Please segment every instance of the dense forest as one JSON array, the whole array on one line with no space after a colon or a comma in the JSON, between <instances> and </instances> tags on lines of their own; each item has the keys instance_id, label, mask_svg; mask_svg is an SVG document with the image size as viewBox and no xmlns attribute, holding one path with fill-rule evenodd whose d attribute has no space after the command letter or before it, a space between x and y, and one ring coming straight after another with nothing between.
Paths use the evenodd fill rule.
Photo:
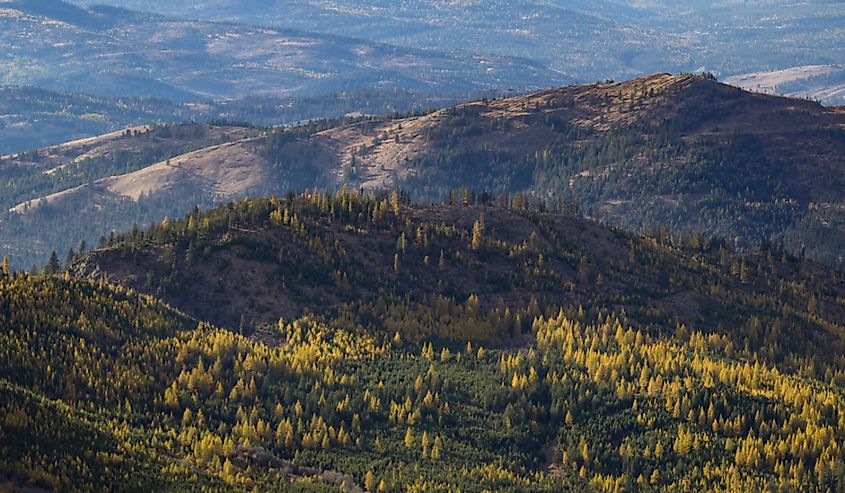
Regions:
<instances>
[{"instance_id":1,"label":"dense forest","mask_svg":"<svg viewBox=\"0 0 845 493\"><path fill-rule=\"evenodd\" d=\"M748 358L765 360L827 380L836 379L845 365L842 319L845 312L845 277L839 272L790 255L779 245L767 245L761 253L734 253L729 242L696 234L676 240L664 229L656 229L649 235L636 235L583 218L571 202L537 203L524 194L494 196L455 189L444 204L416 205L401 191L373 193L346 189L333 193L311 192L259 200L244 200L204 212L197 210L185 217L101 239L102 248L69 265L77 275L113 280L161 298L196 317L248 335L253 328L283 317L319 316L330 325L351 329L360 326L389 335L399 331L407 341L470 339L498 345L530 333L534 318L555 315L561 309L587 312L596 317L623 312L629 323L649 334L685 333L693 329L730 338L734 350Z\"/></svg>"},{"instance_id":2,"label":"dense forest","mask_svg":"<svg viewBox=\"0 0 845 493\"><path fill-rule=\"evenodd\" d=\"M150 297L119 286L62 275L8 274L5 265L0 276L0 458L0 469L8 482L62 491L449 491L840 491L844 483L843 452L837 441L845 431L845 409L840 378L813 377L772 362L750 358L728 334L690 330L654 334L634 326L623 314L581 309L536 316L526 329L531 338L517 345L491 346L457 330L448 340L420 339L361 327L339 328L309 316L260 326L250 337L199 322ZM814 358L830 368L841 366L834 357ZM459 325L472 326L471 313Z\"/></svg>"}]
</instances>

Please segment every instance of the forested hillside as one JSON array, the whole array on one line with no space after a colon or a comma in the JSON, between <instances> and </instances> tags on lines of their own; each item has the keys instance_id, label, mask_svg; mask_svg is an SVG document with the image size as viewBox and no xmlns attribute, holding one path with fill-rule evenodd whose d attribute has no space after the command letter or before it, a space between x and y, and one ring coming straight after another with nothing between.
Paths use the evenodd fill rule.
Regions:
<instances>
[{"instance_id":1,"label":"forested hillside","mask_svg":"<svg viewBox=\"0 0 845 493\"><path fill-rule=\"evenodd\" d=\"M443 340L509 344L531 335L532 321L539 316L555 316L561 308L597 317L623 312L631 325L649 334L686 334L693 329L727 338L736 354L777 363L808 375L835 379L844 368L845 336L841 322L845 313L845 280L841 273L791 256L772 244L760 253L737 255L726 243L696 234L674 243L664 229L642 237L604 226L575 214L572 204L561 203L540 212L525 195L495 197L454 190L450 204L424 206L409 204L400 193L376 194L344 190L333 194L315 193L233 203L204 213L197 211L179 220L169 220L151 228L103 239L102 248L72 263L73 273L120 282L162 298L196 317L248 335L263 324L310 314L331 325L350 329L361 326L392 337L397 331L407 341Z\"/></svg>"},{"instance_id":2,"label":"forested hillside","mask_svg":"<svg viewBox=\"0 0 845 493\"><path fill-rule=\"evenodd\" d=\"M8 275L4 266L0 282L0 475L9 483L63 491L384 491L391 492L470 491L837 491L844 485L843 451L837 439L845 433L845 412L839 356L820 353L811 360L829 369L813 378L812 364L798 371L750 353L737 342L743 336L706 327L665 333L649 330L625 315L591 307L534 315L522 330L528 335L514 347L465 340L477 337L463 329L478 323L471 307L456 314L448 339L422 337L398 324L394 333L353 326L344 329L311 316L264 325L249 338L190 319L156 300L125 288L59 276ZM792 351L792 341L775 335L775 346L786 355ZM812 340L813 333L799 324L794 335ZM496 248L482 240L478 248Z\"/></svg>"}]
</instances>

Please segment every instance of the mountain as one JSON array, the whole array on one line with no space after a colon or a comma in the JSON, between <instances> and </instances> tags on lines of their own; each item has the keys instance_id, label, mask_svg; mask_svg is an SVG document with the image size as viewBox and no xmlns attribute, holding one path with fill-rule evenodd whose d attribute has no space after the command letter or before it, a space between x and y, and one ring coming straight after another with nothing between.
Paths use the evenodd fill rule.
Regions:
<instances>
[{"instance_id":1,"label":"mountain","mask_svg":"<svg viewBox=\"0 0 845 493\"><path fill-rule=\"evenodd\" d=\"M494 192L530 191L537 198L562 197L576 202L592 215L634 230L653 224L666 225L679 234L703 231L728 238L739 246L754 246L765 240L784 242L791 249L832 263L842 263L843 226L843 154L845 147L845 111L813 102L749 93L700 76L659 74L624 82L570 87L504 99L478 101L407 119L367 122L328 130L310 137L306 154L298 141L280 145L272 151L295 169L320 169L322 187L341 182L369 188L404 187L423 197L441 197L446 189L464 186Z\"/></svg>"},{"instance_id":2,"label":"mountain","mask_svg":"<svg viewBox=\"0 0 845 493\"><path fill-rule=\"evenodd\" d=\"M571 0L485 0L469 2L443 2L435 0L383 1L338 0L331 2L316 0L294 0L270 2L223 0L205 0L175 4L163 0L107 0L109 4L176 15L186 19L233 20L246 24L332 33L404 46L444 50L459 49L482 53L505 54L533 59L582 81L603 80L608 77L624 79L658 71L711 71L725 78L760 71L783 70L802 65L841 64L845 58L842 28L845 12L843 4L826 0L745 2L609 0L582 2ZM842 94L824 95L825 104L844 104Z\"/></svg>"},{"instance_id":3,"label":"mountain","mask_svg":"<svg viewBox=\"0 0 845 493\"><path fill-rule=\"evenodd\" d=\"M31 85L59 91L83 92L104 97L152 96L179 101L200 101L247 96L302 96L377 88L399 88L441 94L509 88L536 88L560 83L569 79L534 62L521 58L418 50L336 36L233 24L181 20L104 6L81 9L57 0L43 1L7 1L0 3L0 44L6 47L0 56L0 83L7 85Z\"/></svg>"},{"instance_id":4,"label":"mountain","mask_svg":"<svg viewBox=\"0 0 845 493\"><path fill-rule=\"evenodd\" d=\"M54 244L64 251L84 236L89 243L104 233L187 213L195 203L204 207L238 198L310 188L337 189L343 184L369 189L404 188L418 199L437 200L463 186L496 194L526 192L535 200L576 202L587 215L636 231L664 225L676 236L703 232L728 239L735 248L756 248L764 242L784 244L788 251L836 265L842 262L845 233L842 158L845 153L845 111L808 101L746 92L701 76L659 74L628 81L575 86L498 99L484 99L405 118L365 118L274 130L242 140L197 150L122 176L102 176L75 189L63 186L52 195L35 193L27 197L32 206L44 199L51 207L9 215L6 244L21 242L21 238L42 238L40 247L31 247L45 258ZM240 181L237 176L252 176L253 182ZM103 204L119 198L121 206Z\"/></svg>"},{"instance_id":5,"label":"mountain","mask_svg":"<svg viewBox=\"0 0 845 493\"><path fill-rule=\"evenodd\" d=\"M628 44L632 51L647 46L654 36L640 31L630 32L625 25L592 13L534 0L466 2L443 3L429 0L402 2L379 1L375 2L343 1L330 4L308 0L298 0L287 2L244 2L230 1L194 2L173 7L161 1L145 2L130 0L108 3L144 11L164 12L187 19L202 19L218 21L233 20L244 24L290 28L312 32L322 32L409 47L447 51L466 50L487 55L508 55L531 59L569 74L577 74L578 79L593 78L597 70L597 59L602 59L604 73L630 73L614 47ZM663 50L664 46L651 43L669 57Z\"/></svg>"},{"instance_id":6,"label":"mountain","mask_svg":"<svg viewBox=\"0 0 845 493\"><path fill-rule=\"evenodd\" d=\"M511 207L480 205L490 197L458 194L455 205L412 206L399 196L344 191L333 195L308 195L245 201L115 238L108 247L83 256L75 265L95 277L11 275L0 268L0 485L44 490L245 491L560 491L600 489L758 491L770 486L784 490L840 489L844 458L835 437L844 432L842 299L845 283L841 273L773 251L741 256L705 238L680 246L611 229L571 213L530 210L520 195ZM242 308L271 322L238 334L203 323L153 297L104 281L109 278L140 283L200 315ZM276 322L274 314L311 312Z\"/></svg>"}]
</instances>

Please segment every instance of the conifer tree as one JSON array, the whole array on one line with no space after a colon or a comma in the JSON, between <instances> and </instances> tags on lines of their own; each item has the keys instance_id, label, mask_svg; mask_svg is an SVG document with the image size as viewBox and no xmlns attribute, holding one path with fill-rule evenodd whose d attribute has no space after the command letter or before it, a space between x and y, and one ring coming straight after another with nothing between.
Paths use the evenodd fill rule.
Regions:
<instances>
[{"instance_id":1,"label":"conifer tree","mask_svg":"<svg viewBox=\"0 0 845 493\"><path fill-rule=\"evenodd\" d=\"M61 268L58 256L55 251L52 251L50 255L49 259L44 269L45 274L50 275L54 275L60 272Z\"/></svg>"}]
</instances>

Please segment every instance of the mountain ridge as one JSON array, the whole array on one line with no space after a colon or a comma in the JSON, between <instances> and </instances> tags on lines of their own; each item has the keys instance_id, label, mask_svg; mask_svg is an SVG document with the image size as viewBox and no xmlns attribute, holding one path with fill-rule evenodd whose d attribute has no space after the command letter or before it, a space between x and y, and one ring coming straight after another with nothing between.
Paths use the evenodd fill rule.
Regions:
<instances>
[{"instance_id":1,"label":"mountain ridge","mask_svg":"<svg viewBox=\"0 0 845 493\"><path fill-rule=\"evenodd\" d=\"M311 128L282 127L270 130L255 139L171 159L183 173L161 164L142 173L165 188L145 187L148 197L176 204L165 189L181 186L205 205L255 194L266 195L307 188L336 189L343 185L367 189L404 188L422 200L440 200L448 190L464 186L497 194L524 192L539 200L563 199L577 203L587 214L635 231L654 225L667 226L677 236L705 231L728 239L740 248L754 248L765 241L785 244L790 251L837 265L843 261L842 242L845 237L845 162L845 110L806 100L751 93L701 76L657 74L629 81L571 86L513 97L478 100L427 113L399 118L366 118ZM230 165L266 178L261 189L225 185L225 174L212 186L201 178ZM69 204L80 203L74 196L111 192L96 183L60 197ZM154 220L187 212L169 207ZM26 215L39 218L38 209L31 209ZM190 169L201 170L192 181ZM128 228L133 223L124 221L118 229ZM132 176L110 179L134 181Z\"/></svg>"},{"instance_id":2,"label":"mountain ridge","mask_svg":"<svg viewBox=\"0 0 845 493\"><path fill-rule=\"evenodd\" d=\"M285 29L252 27L229 23L189 21L107 7L86 11L60 2L75 13L84 12L104 23L90 29L49 19L50 12L32 3L9 3L15 6L28 6L33 15L18 15L14 9L7 9L0 14L1 42L9 47L0 60L7 69L4 84L35 85L55 90L88 92L100 96L156 96L183 102L230 98L249 95L304 96L376 87L433 90L443 93L500 89L504 87L538 87L569 79L530 60L499 56L483 56L459 52L438 52L399 47L351 38Z\"/></svg>"},{"instance_id":3,"label":"mountain ridge","mask_svg":"<svg viewBox=\"0 0 845 493\"><path fill-rule=\"evenodd\" d=\"M564 72L583 82L608 78L625 79L657 71L709 71L725 78L753 72L788 69L800 65L837 63L843 59L841 26L845 10L835 2L812 0L799 4L787 2L733 2L729 8L717 3L688 0L669 2L624 0L608 2L593 2L525 0L514 1L490 0L445 3L437 0L415 0L407 2L340 0L329 3L317 0L294 0L268 3L225 0L203 1L176 6L163 0L103 0L110 4L171 14L182 18L216 20L233 19L249 24L317 30L406 46L439 49L462 49L482 53L496 52L536 59L550 67ZM819 84L833 88L841 86L841 75ZM842 103L842 95L829 94L826 104ZM812 91L823 97L825 91Z\"/></svg>"}]
</instances>

